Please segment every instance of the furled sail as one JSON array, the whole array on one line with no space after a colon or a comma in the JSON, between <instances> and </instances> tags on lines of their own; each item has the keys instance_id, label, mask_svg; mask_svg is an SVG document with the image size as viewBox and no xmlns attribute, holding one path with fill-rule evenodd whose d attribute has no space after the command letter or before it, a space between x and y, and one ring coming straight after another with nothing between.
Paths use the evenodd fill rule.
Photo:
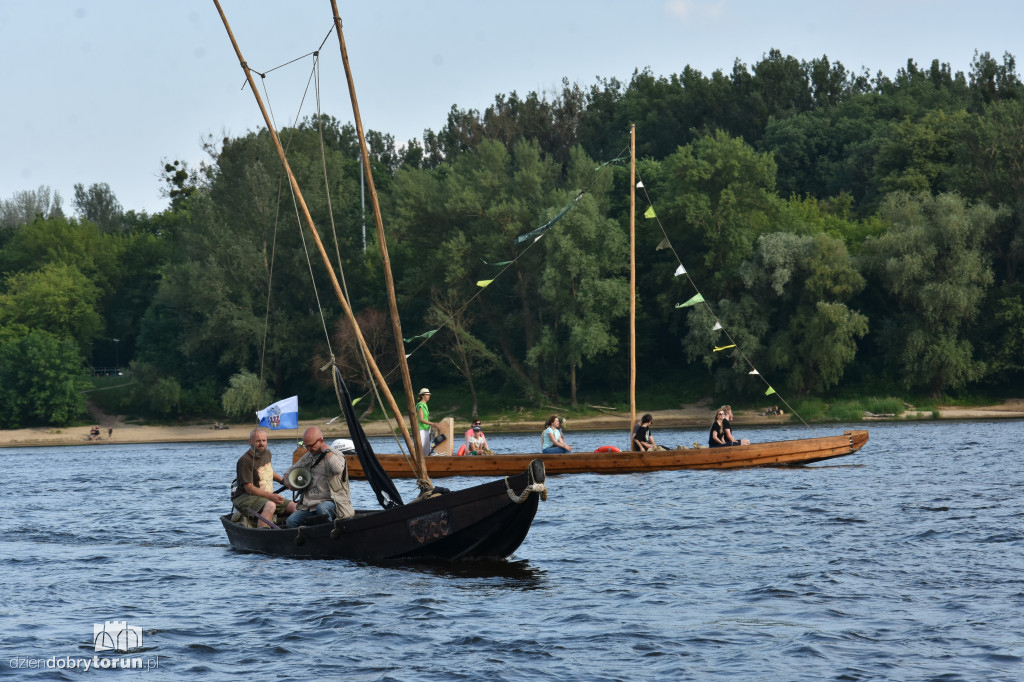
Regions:
<instances>
[{"instance_id":1,"label":"furled sail","mask_svg":"<svg viewBox=\"0 0 1024 682\"><path fill-rule=\"evenodd\" d=\"M348 425L349 433L366 479L370 484L377 497L378 501L385 510L403 506L403 501L392 480L385 471L377 459L362 427L356 416L352 400L339 368L335 364L332 368L337 395Z\"/></svg>"}]
</instances>

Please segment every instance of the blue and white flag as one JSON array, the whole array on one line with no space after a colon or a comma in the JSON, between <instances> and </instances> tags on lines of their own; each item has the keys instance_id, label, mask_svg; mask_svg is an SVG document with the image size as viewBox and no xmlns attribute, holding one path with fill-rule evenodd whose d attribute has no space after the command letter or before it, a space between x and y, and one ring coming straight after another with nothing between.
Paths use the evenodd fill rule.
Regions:
<instances>
[{"instance_id":1,"label":"blue and white flag","mask_svg":"<svg viewBox=\"0 0 1024 682\"><path fill-rule=\"evenodd\" d=\"M293 396L277 402L257 412L259 426L266 427L272 430L281 429L298 429L298 396Z\"/></svg>"}]
</instances>

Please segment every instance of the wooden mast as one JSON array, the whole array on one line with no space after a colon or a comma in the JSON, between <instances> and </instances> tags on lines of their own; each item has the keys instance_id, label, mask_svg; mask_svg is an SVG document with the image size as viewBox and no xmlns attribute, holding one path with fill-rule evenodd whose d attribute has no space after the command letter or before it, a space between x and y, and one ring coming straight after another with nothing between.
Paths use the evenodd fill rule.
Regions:
<instances>
[{"instance_id":1,"label":"wooden mast","mask_svg":"<svg viewBox=\"0 0 1024 682\"><path fill-rule=\"evenodd\" d=\"M630 185L630 224L629 234L630 256L630 318L629 322L630 338L630 372L629 389L631 418L630 422L627 449L632 451L633 430L636 424L636 343L635 332L636 298L635 236L636 169L635 150L635 124L631 124L630 137L631 166Z\"/></svg>"},{"instance_id":2,"label":"wooden mast","mask_svg":"<svg viewBox=\"0 0 1024 682\"><path fill-rule=\"evenodd\" d=\"M354 120L359 141L364 172L370 192L371 203L374 215L379 248L381 256L388 296L393 332L397 349L397 355L408 406L410 425L418 435L418 418L412 382L406 356L396 297L392 271L383 226L378 197L374 182L352 74L350 67L342 28L342 24L336 0L331 0L334 21L352 105ZM420 437L415 439L415 451L422 480L429 484L429 478Z\"/></svg>"},{"instance_id":3,"label":"wooden mast","mask_svg":"<svg viewBox=\"0 0 1024 682\"><path fill-rule=\"evenodd\" d=\"M300 210L311 232L331 280L336 295L363 351L375 380L380 384L394 414L401 413L366 343L350 306L344 296L330 260L321 240L298 184L288 162L282 145L257 89L249 68L236 41L225 14L218 0L213 0L222 20L252 92L256 100L299 205ZM404 422L400 420L399 425L411 452L413 441ZM421 474L426 476L425 467Z\"/></svg>"}]
</instances>

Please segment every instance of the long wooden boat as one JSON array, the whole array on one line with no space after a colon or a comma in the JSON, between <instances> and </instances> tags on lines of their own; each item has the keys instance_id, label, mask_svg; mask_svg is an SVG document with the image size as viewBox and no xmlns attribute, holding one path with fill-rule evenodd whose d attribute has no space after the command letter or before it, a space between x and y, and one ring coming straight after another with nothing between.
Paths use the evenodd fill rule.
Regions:
<instances>
[{"instance_id":1,"label":"long wooden boat","mask_svg":"<svg viewBox=\"0 0 1024 682\"><path fill-rule=\"evenodd\" d=\"M449 492L386 510L358 511L354 518L327 521L297 528L264 529L244 527L227 515L220 517L232 548L241 551L302 558L341 559L372 561L395 560L462 560L505 559L517 549L526 537L538 508L539 500L546 496L544 462L536 459L515 476L462 490Z\"/></svg>"},{"instance_id":2,"label":"long wooden boat","mask_svg":"<svg viewBox=\"0 0 1024 682\"><path fill-rule=\"evenodd\" d=\"M533 460L542 460L548 475L589 473L618 474L687 469L729 469L751 467L799 466L852 454L860 450L868 440L868 432L864 430L846 430L842 435L761 443L733 447L685 449L645 452L577 452L565 454L502 454L491 456L432 456L425 459L431 477L464 476L502 476L521 471ZM405 455L379 453L376 458L392 478L407 478L412 476ZM347 455L352 477L363 476L355 455Z\"/></svg>"}]
</instances>

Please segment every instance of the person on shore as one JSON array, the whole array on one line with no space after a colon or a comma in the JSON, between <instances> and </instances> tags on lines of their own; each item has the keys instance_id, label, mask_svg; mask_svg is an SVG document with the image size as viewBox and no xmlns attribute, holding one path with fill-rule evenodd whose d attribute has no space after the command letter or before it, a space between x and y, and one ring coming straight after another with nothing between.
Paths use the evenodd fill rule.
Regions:
<instances>
[{"instance_id":1,"label":"person on shore","mask_svg":"<svg viewBox=\"0 0 1024 682\"><path fill-rule=\"evenodd\" d=\"M354 509L352 505L347 467L344 455L336 453L325 442L321 430L316 426L307 428L303 436L303 446L307 451L283 476L286 487L293 488L288 482L288 475L295 467L304 467L311 472L311 482L303 492L297 510L287 518L287 526L291 528L298 527L315 515L327 515L331 521L337 518L349 518L354 516Z\"/></svg>"},{"instance_id":2,"label":"person on shore","mask_svg":"<svg viewBox=\"0 0 1024 682\"><path fill-rule=\"evenodd\" d=\"M485 435L482 431L482 426L480 420L475 420L470 428L466 433L466 453L469 455L493 455L494 453L489 449Z\"/></svg>"},{"instance_id":3,"label":"person on shore","mask_svg":"<svg viewBox=\"0 0 1024 682\"><path fill-rule=\"evenodd\" d=\"M542 454L562 454L572 452L572 448L565 442L561 431L562 421L560 417L554 415L549 417L545 424L545 429L542 434Z\"/></svg>"},{"instance_id":4,"label":"person on shore","mask_svg":"<svg viewBox=\"0 0 1024 682\"><path fill-rule=\"evenodd\" d=\"M416 406L419 433L422 450L424 456L430 454L431 444L431 427L438 429L440 431L441 425L435 422L431 422L430 419L428 403L430 399L430 392L428 388L422 388L419 392L419 401Z\"/></svg>"},{"instance_id":5,"label":"person on shore","mask_svg":"<svg viewBox=\"0 0 1024 682\"><path fill-rule=\"evenodd\" d=\"M657 445L654 440L651 430L651 426L654 417L650 414L644 414L636 428L633 434L632 441L632 447L633 451L643 451L666 450L667 448Z\"/></svg>"},{"instance_id":6,"label":"person on shore","mask_svg":"<svg viewBox=\"0 0 1024 682\"><path fill-rule=\"evenodd\" d=\"M723 423L724 427L724 439L727 445L749 445L750 441L747 439L736 439L732 433L731 428L731 421L733 418L733 413L730 405L723 405L719 410L725 413L725 418Z\"/></svg>"},{"instance_id":7,"label":"person on shore","mask_svg":"<svg viewBox=\"0 0 1024 682\"><path fill-rule=\"evenodd\" d=\"M271 453L267 446L267 432L257 427L250 433L248 450L236 461L236 477L237 487L232 498L232 505L244 515L251 515L254 511L264 518L257 517L259 528L269 528L267 521L273 522L275 515L295 512L296 504L273 492L273 482L283 482L283 477L272 470Z\"/></svg>"}]
</instances>

